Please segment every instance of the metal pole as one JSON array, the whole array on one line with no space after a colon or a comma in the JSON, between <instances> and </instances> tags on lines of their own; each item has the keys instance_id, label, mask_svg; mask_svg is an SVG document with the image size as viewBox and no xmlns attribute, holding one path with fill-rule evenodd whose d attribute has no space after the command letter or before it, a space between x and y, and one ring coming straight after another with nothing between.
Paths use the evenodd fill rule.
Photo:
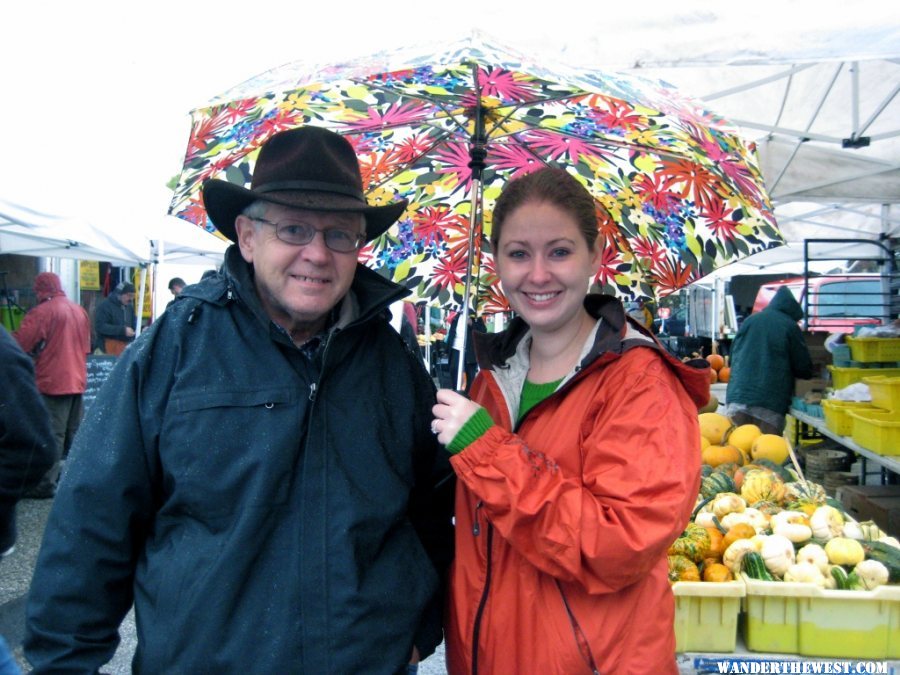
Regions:
<instances>
[{"instance_id":1,"label":"metal pole","mask_svg":"<svg viewBox=\"0 0 900 675\"><path fill-rule=\"evenodd\" d=\"M471 139L469 166L472 170L472 186L465 284L463 304L457 330L463 332L456 377L456 391L463 391L463 376L465 364L465 354L468 338L468 325L470 296L472 283L472 275L475 241L482 189L482 178L487 153L484 123L484 110L481 104L480 87L478 80L478 65L472 63L473 79L476 97L474 113L474 129Z\"/></svg>"}]
</instances>

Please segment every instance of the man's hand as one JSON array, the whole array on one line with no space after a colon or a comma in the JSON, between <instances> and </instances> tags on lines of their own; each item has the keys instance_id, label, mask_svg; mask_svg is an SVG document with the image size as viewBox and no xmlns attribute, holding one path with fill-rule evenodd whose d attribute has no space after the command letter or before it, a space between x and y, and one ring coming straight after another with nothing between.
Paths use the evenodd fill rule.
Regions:
<instances>
[{"instance_id":1,"label":"man's hand","mask_svg":"<svg viewBox=\"0 0 900 675\"><path fill-rule=\"evenodd\" d=\"M414 645L412 652L409 663L412 664L418 664L420 660L420 655L416 647Z\"/></svg>"},{"instance_id":2,"label":"man's hand","mask_svg":"<svg viewBox=\"0 0 900 675\"><path fill-rule=\"evenodd\" d=\"M449 444L464 425L481 407L466 397L450 389L440 389L437 393L437 402L432 409L435 419L432 423L432 430L437 436L438 441L445 446Z\"/></svg>"},{"instance_id":3,"label":"man's hand","mask_svg":"<svg viewBox=\"0 0 900 675\"><path fill-rule=\"evenodd\" d=\"M126 326L125 329L125 333L126 337L132 337L135 335L135 331L132 327Z\"/></svg>"}]
</instances>

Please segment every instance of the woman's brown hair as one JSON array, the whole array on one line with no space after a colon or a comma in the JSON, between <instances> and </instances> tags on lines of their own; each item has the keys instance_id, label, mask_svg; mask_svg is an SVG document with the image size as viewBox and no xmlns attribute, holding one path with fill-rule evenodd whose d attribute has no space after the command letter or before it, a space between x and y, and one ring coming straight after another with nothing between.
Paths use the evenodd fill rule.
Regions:
<instances>
[{"instance_id":1,"label":"woman's brown hair","mask_svg":"<svg viewBox=\"0 0 900 675\"><path fill-rule=\"evenodd\" d=\"M581 183L564 169L547 167L513 180L504 187L493 209L491 235L490 239L493 250L497 249L505 219L515 210L528 203L546 203L557 207L572 216L579 228L589 248L593 248L598 235L596 207L593 197Z\"/></svg>"}]
</instances>

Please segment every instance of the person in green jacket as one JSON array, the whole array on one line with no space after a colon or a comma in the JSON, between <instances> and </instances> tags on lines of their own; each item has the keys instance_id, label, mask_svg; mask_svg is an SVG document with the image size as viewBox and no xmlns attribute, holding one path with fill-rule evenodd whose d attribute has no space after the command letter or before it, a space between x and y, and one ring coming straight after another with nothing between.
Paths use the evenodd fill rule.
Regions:
<instances>
[{"instance_id":1,"label":"person in green jacket","mask_svg":"<svg viewBox=\"0 0 900 675\"><path fill-rule=\"evenodd\" d=\"M731 350L731 373L726 392L726 413L736 425L755 424L765 433L782 435L785 425L785 415L790 407L795 378L808 379L813 376L813 363L798 322L803 316L802 308L789 289L782 286L766 308L744 320L733 342Z\"/></svg>"}]
</instances>

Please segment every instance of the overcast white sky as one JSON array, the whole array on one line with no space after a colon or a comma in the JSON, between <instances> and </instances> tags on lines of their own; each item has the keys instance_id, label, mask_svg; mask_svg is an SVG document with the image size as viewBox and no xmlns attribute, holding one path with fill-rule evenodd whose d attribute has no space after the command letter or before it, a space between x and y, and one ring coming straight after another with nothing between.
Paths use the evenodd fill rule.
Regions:
<instances>
[{"instance_id":1,"label":"overcast white sky","mask_svg":"<svg viewBox=\"0 0 900 675\"><path fill-rule=\"evenodd\" d=\"M146 222L165 214L168 204L167 180L178 172L189 129L189 111L225 90L261 72L291 61L325 62L358 56L394 46L432 42L476 28L519 51L550 55L557 61L608 69L624 68L639 62L654 65L731 58L751 60L775 53L788 60L834 48L866 57L869 50L900 56L900 12L880 0L855 2L759 0L750 3L676 2L640 2L494 3L466 1L426 3L422 0L352 3L270 1L261 3L226 0L157 0L138 3L117 1L21 0L4 8L0 38L0 123L4 132L0 157L0 197L45 212L123 223ZM846 43L835 45L834 27L846 27ZM868 31L866 40L857 39L854 25Z\"/></svg>"}]
</instances>

